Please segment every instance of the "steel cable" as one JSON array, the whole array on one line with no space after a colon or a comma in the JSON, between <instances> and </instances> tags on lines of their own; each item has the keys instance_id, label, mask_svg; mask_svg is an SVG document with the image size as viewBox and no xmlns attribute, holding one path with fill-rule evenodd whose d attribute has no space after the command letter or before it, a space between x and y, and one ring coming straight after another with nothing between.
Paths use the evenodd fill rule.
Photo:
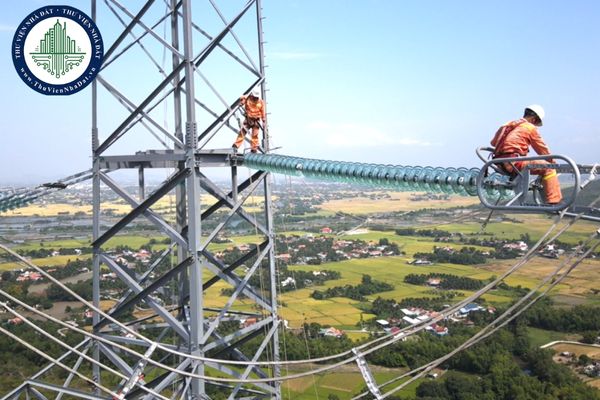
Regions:
<instances>
[{"instance_id":1,"label":"steel cable","mask_svg":"<svg viewBox=\"0 0 600 400\"><path fill-rule=\"evenodd\" d=\"M123 374L100 362L78 350L71 347L71 346L52 335L36 325L24 316L9 306L5 303L0 303L0 306L3 307L16 317L19 318L28 325L41 334L59 345L90 362L100 367L122 379L128 380L130 377ZM169 400L169 398L165 397L154 391L142 385L138 385L142 390L164 400ZM38 349L39 351L43 353L43 351Z\"/></svg>"},{"instance_id":2,"label":"steel cable","mask_svg":"<svg viewBox=\"0 0 600 400\"><path fill-rule=\"evenodd\" d=\"M0 326L0 332L6 335L19 343L52 363L77 376L81 379L108 394L113 398L117 398L118 394L107 388L99 384L93 380L87 377L40 350L34 346L28 343L11 332Z\"/></svg>"},{"instance_id":3,"label":"steel cable","mask_svg":"<svg viewBox=\"0 0 600 400\"><path fill-rule=\"evenodd\" d=\"M482 332L494 325L501 319L510 313L534 294L544 285L559 273L573 256L570 256L565 262L561 263L557 269L540 283L526 295L499 317L483 328ZM408 372L391 380L386 382L378 387L381 388L422 370L416 378L411 378L411 382L417 379L442 362L448 359L463 349L471 346L472 344L467 345L467 347L462 347L464 344L457 348L461 350L451 352L451 356L444 356L437 360L431 362L414 370ZM590 249L571 266L565 274L559 277L558 282L554 282L542 295L537 297L531 304L525 306L526 309L530 306L561 281L588 255L599 245L597 244ZM572 226L583 216L582 212L575 217L556 235L547 242L551 243L555 240L568 228ZM479 341L489 336L506 324L516 318L517 314L484 337L479 339ZM600 229L591 235L585 243L580 246L585 246L600 234ZM600 201L600 196L589 205L592 207ZM369 393L365 392L360 395L351 399L353 400L361 398ZM400 385L403 387L411 383L407 381ZM465 343L471 343L472 337ZM479 337L479 333L473 337ZM397 391L395 389L394 392L388 393L388 395ZM428 368L435 363L431 368ZM524 311L523 309L519 314Z\"/></svg>"},{"instance_id":4,"label":"steel cable","mask_svg":"<svg viewBox=\"0 0 600 400\"><path fill-rule=\"evenodd\" d=\"M415 327L406 328L389 339L389 335L357 347L362 349L384 339L388 339L386 342L362 352L362 355L367 355L379 349L389 345L399 340L403 337L417 332L437 321L454 312L493 288L503 279L521 267L529 258L525 258L503 274L502 276L468 298L451 308L443 311L438 317L425 321ZM176 370L166 365L160 365L152 360L148 362L157 366L186 376L221 382L237 382L258 383L294 379L331 370L356 360L357 356L353 355L346 360L317 369L313 371L277 378L249 379L244 380L204 376ZM310 362L321 362L344 357L352 350L335 355L309 360L298 360L282 362L250 362L215 359L190 355L169 349L158 344L158 348L167 352L199 361L238 365L271 365L302 364ZM26 264L37 270L89 307L115 323L120 327L151 345L156 343L134 331L95 307L72 291L67 287L41 269L4 246L0 244L1 248L15 256ZM526 255L531 256L541 245L547 236L555 229L562 218L562 214ZM123 346L123 350L138 356L142 355ZM555 240L570 224L558 232L551 240ZM85 332L88 336L92 334Z\"/></svg>"},{"instance_id":5,"label":"steel cable","mask_svg":"<svg viewBox=\"0 0 600 400\"><path fill-rule=\"evenodd\" d=\"M412 374L416 372L419 373L397 387L385 393L381 398L384 398L400 390L458 353L476 344L490 336L516 318L543 297L553 288L557 285L590 254L600 245L600 241L584 253L562 274L541 293L533 300L524 306L514 314L498 325L494 326L500 320L506 317L514 311L537 292L537 291L559 274L566 264L566 262L561 264L553 273L549 275L525 296L507 310L505 312L460 346L449 353L427 364L400 376L391 381L384 383L380 388ZM595 232L588 242L597 237L599 233ZM358 396L353 399L358 399Z\"/></svg>"}]
</instances>

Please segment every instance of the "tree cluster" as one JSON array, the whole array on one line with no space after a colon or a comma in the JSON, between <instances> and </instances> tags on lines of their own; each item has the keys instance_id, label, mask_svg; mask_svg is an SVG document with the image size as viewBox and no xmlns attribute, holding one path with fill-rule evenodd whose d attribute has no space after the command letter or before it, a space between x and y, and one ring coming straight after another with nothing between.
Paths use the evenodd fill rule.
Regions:
<instances>
[{"instance_id":1,"label":"tree cluster","mask_svg":"<svg viewBox=\"0 0 600 400\"><path fill-rule=\"evenodd\" d=\"M449 263L465 265L469 265L482 264L486 262L486 256L481 251L471 247L463 247L457 251L450 248L434 246L432 253L423 253L419 252L414 254L414 259L420 259L438 263Z\"/></svg>"},{"instance_id":2,"label":"tree cluster","mask_svg":"<svg viewBox=\"0 0 600 400\"><path fill-rule=\"evenodd\" d=\"M557 399L582 400L599 400L600 396L598 391L588 386L577 378L569 368L552 362L552 352L530 346L525 327L521 325L511 325L509 329L502 329L490 339L460 353L443 364L440 368L451 370L436 380L426 380L417 387L416 400L513 400L517 399L530 400L553 400ZM473 333L467 328L454 325L451 335L441 338L426 334L418 334L418 339L400 342L374 353L368 357L370 362L380 365L398 367L406 366L413 369L447 353L457 346Z\"/></svg>"},{"instance_id":3,"label":"tree cluster","mask_svg":"<svg viewBox=\"0 0 600 400\"><path fill-rule=\"evenodd\" d=\"M429 274L409 274L404 277L404 282L415 285L426 285L430 279L440 279L440 283L436 286L441 289L460 290L477 290L483 287L484 285L483 281L466 277L449 274L437 273L431 273Z\"/></svg>"},{"instance_id":4,"label":"tree cluster","mask_svg":"<svg viewBox=\"0 0 600 400\"><path fill-rule=\"evenodd\" d=\"M286 266L284 265L279 268L279 273L277 274L278 286L278 290L282 293L301 289L315 285L321 285L330 280L336 280L341 278L341 273L333 270L322 270L316 275L309 271L292 271ZM260 275L255 274L249 279L249 284L254 287L261 287L261 280ZM220 295L229 296L234 292L234 288L223 288ZM295 283L283 286L282 283L291 277ZM263 275L263 287L268 284L270 288L270 283L265 280Z\"/></svg>"},{"instance_id":5,"label":"tree cluster","mask_svg":"<svg viewBox=\"0 0 600 400\"><path fill-rule=\"evenodd\" d=\"M588 305L581 305L568 309L558 308L552 307L551 301L545 300L538 303L529 309L525 315L527 323L531 326L544 329L565 332L578 332L593 331L597 333L600 331L600 307Z\"/></svg>"},{"instance_id":6,"label":"tree cluster","mask_svg":"<svg viewBox=\"0 0 600 400\"><path fill-rule=\"evenodd\" d=\"M394 286L388 283L381 281L373 280L370 275L363 275L360 285L352 285L338 286L327 289L324 291L316 290L311 295L314 299L321 300L336 297L345 297L359 301L367 301L366 295L369 295L381 292L390 291L394 289Z\"/></svg>"},{"instance_id":7,"label":"tree cluster","mask_svg":"<svg viewBox=\"0 0 600 400\"><path fill-rule=\"evenodd\" d=\"M438 238L443 237L449 237L453 235L449 231L439 230L435 228L433 229L425 229L405 228L401 228L395 230L396 235L403 236L417 236Z\"/></svg>"},{"instance_id":8,"label":"tree cluster","mask_svg":"<svg viewBox=\"0 0 600 400\"><path fill-rule=\"evenodd\" d=\"M92 247L82 247L78 249L72 248L56 248L58 249L51 248L39 247L34 249L21 250L17 250L17 253L25 257L36 258L42 258L51 257L53 252L58 251L62 255L75 255L79 253L75 250L80 250L80 254L92 254Z\"/></svg>"},{"instance_id":9,"label":"tree cluster","mask_svg":"<svg viewBox=\"0 0 600 400\"><path fill-rule=\"evenodd\" d=\"M398 302L392 299L384 299L380 297L377 298L372 302L371 307L368 312L377 316L377 318L401 318L405 315L401 310L404 308L408 308L412 307L435 311L439 311L445 308L444 306L455 297L455 293L451 292L444 292L438 297L428 298L430 297L416 298L405 298Z\"/></svg>"}]
</instances>

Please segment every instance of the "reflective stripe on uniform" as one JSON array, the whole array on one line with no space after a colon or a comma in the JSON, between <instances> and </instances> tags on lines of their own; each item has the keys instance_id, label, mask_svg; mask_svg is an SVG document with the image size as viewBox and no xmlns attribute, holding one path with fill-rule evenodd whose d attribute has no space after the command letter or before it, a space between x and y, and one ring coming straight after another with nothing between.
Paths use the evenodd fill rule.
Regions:
<instances>
[{"instance_id":1,"label":"reflective stripe on uniform","mask_svg":"<svg viewBox=\"0 0 600 400\"><path fill-rule=\"evenodd\" d=\"M557 172L555 171L553 171L548 174L543 176L542 180L547 180L557 176Z\"/></svg>"}]
</instances>

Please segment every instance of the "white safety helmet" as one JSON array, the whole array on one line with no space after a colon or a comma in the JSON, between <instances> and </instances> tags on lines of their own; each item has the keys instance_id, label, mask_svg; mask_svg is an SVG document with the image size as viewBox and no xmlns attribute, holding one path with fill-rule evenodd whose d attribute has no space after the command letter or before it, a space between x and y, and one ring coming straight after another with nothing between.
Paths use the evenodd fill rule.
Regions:
<instances>
[{"instance_id":1,"label":"white safety helmet","mask_svg":"<svg viewBox=\"0 0 600 400\"><path fill-rule=\"evenodd\" d=\"M537 104L533 104L528 106L525 108L525 111L529 110L535 113L538 117L540 122L537 126L542 126L543 124L543 120L545 117L545 112L542 106L541 106Z\"/></svg>"},{"instance_id":2,"label":"white safety helmet","mask_svg":"<svg viewBox=\"0 0 600 400\"><path fill-rule=\"evenodd\" d=\"M256 88L252 90L250 94L252 96L258 98L260 97L260 93L259 89Z\"/></svg>"}]
</instances>

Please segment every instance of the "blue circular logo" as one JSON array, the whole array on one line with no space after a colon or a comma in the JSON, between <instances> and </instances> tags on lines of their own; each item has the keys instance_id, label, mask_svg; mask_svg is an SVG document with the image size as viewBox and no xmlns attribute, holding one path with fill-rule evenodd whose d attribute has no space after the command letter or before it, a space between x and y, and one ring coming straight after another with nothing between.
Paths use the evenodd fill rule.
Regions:
<instances>
[{"instance_id":1,"label":"blue circular logo","mask_svg":"<svg viewBox=\"0 0 600 400\"><path fill-rule=\"evenodd\" d=\"M92 19L81 11L73 7L53 5L40 8L28 15L22 22L15 33L12 44L12 55L15 68L18 74L25 84L34 90L45 95L69 95L79 92L93 81L100 70L104 54L104 47L102 37L99 30Z\"/></svg>"}]
</instances>

